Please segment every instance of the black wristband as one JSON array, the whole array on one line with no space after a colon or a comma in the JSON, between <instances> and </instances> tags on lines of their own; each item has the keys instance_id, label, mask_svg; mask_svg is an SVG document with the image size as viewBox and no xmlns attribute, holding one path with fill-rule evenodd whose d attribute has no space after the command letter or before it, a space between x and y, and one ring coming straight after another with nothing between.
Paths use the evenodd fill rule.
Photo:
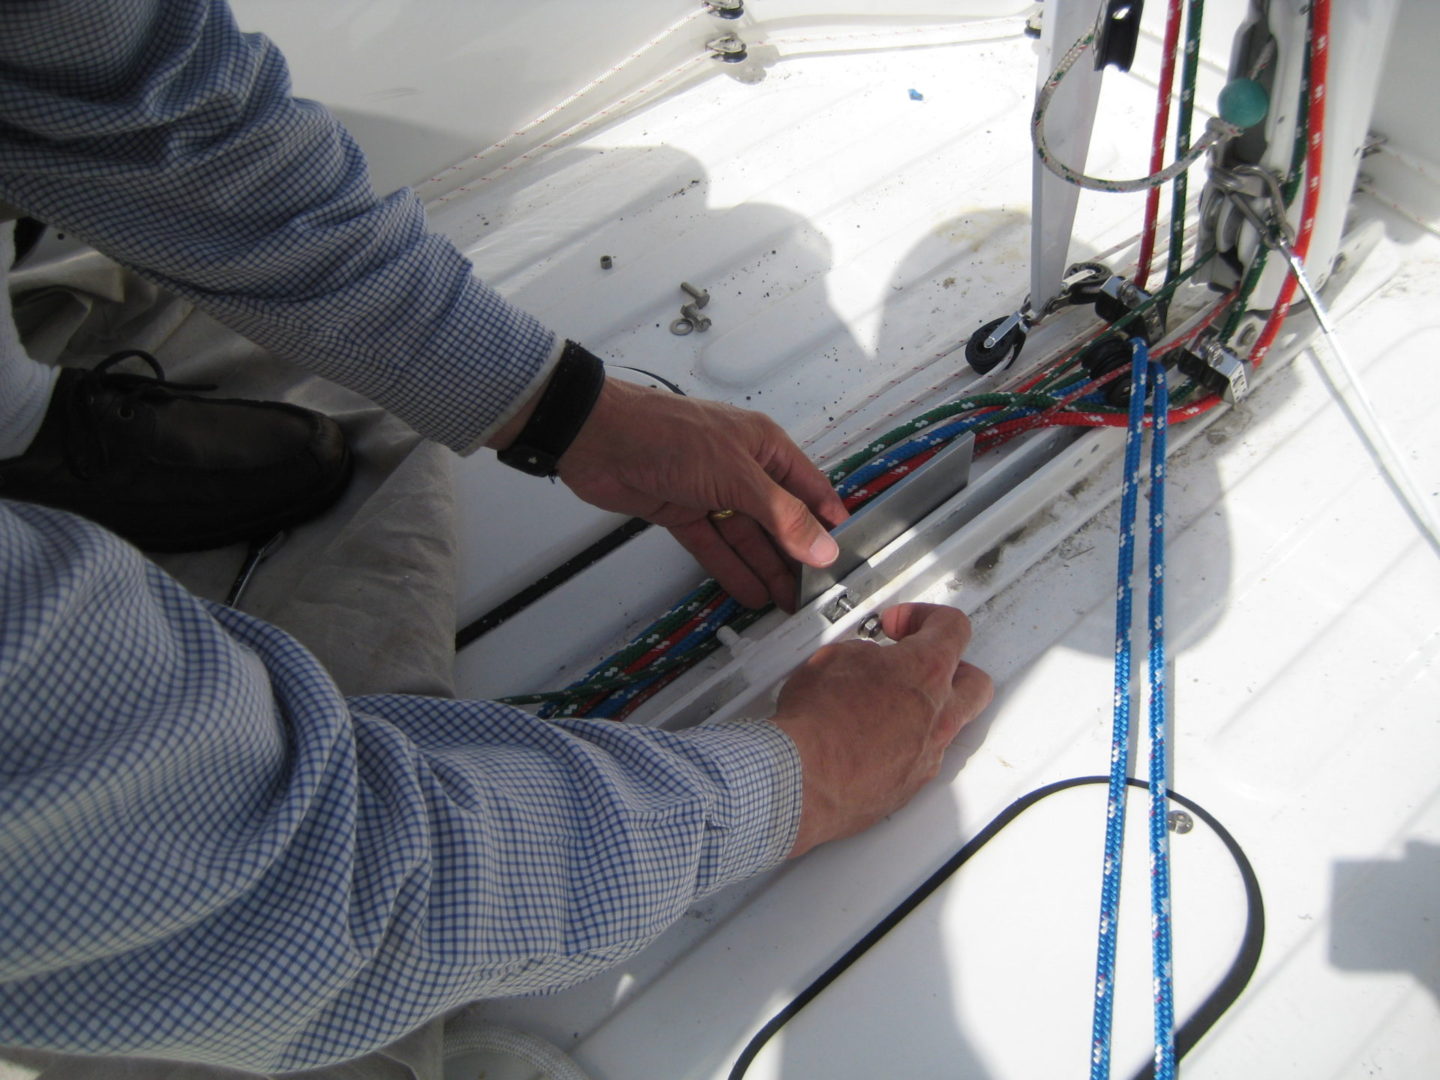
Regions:
<instances>
[{"instance_id":1,"label":"black wristband","mask_svg":"<svg viewBox=\"0 0 1440 1080\"><path fill-rule=\"evenodd\" d=\"M573 341L567 341L557 364L532 414L512 445L498 452L498 458L502 463L532 475L553 478L557 473L558 460L568 448L588 418L604 384L606 371L600 359Z\"/></svg>"}]
</instances>

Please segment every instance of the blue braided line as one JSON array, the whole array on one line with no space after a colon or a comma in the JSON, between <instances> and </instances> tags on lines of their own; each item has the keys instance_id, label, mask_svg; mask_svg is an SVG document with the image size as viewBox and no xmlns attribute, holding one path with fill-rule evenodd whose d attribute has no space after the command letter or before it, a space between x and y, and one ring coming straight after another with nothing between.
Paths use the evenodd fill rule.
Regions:
<instances>
[{"instance_id":1,"label":"blue braided line","mask_svg":"<svg viewBox=\"0 0 1440 1080\"><path fill-rule=\"evenodd\" d=\"M836 484L836 491L844 498L877 477L882 476L896 466L931 448L947 442L987 422L995 422L993 413L982 416L950 421L925 430L920 434L885 451ZM1032 407L1016 407L1006 411L1004 419L1013 419L1039 411Z\"/></svg>"},{"instance_id":2,"label":"blue braided line","mask_svg":"<svg viewBox=\"0 0 1440 1080\"><path fill-rule=\"evenodd\" d=\"M1132 338L1132 385L1125 446L1117 574L1115 660L1112 739L1096 966L1095 1002L1092 1031L1091 1080L1109 1080L1117 938L1129 749L1131 669L1132 580L1141 449L1144 423L1148 350L1143 338Z\"/></svg>"},{"instance_id":3,"label":"blue braided line","mask_svg":"<svg viewBox=\"0 0 1440 1080\"><path fill-rule=\"evenodd\" d=\"M1149 637L1148 674L1150 685L1149 718L1150 755L1149 762L1149 834L1151 865L1152 951L1154 986L1155 1080L1172 1080L1176 1072L1170 898L1170 866L1167 789L1166 698L1164 611L1164 540L1167 415L1170 403L1164 364L1153 364L1154 398L1152 409L1149 569Z\"/></svg>"},{"instance_id":4,"label":"blue braided line","mask_svg":"<svg viewBox=\"0 0 1440 1080\"><path fill-rule=\"evenodd\" d=\"M741 612L741 605L732 599L727 599L702 621L688 634L674 643L661 657L666 658L682 655L712 637L718 628ZM593 718L609 718L618 714L624 706L668 673L663 673L652 678L616 689L586 715Z\"/></svg>"},{"instance_id":5,"label":"blue braided line","mask_svg":"<svg viewBox=\"0 0 1440 1080\"><path fill-rule=\"evenodd\" d=\"M677 612L689 606L698 609L702 602L702 596L712 583L707 581L693 590L633 637L632 642L643 639L658 632L656 628ZM618 650L600 661L583 675L569 683L565 689L574 689L597 677L611 677L619 674L618 669L613 669L615 658L624 650ZM573 715L573 710L567 711L566 703L556 702L544 703L536 712L544 719L557 715L566 716Z\"/></svg>"}]
</instances>

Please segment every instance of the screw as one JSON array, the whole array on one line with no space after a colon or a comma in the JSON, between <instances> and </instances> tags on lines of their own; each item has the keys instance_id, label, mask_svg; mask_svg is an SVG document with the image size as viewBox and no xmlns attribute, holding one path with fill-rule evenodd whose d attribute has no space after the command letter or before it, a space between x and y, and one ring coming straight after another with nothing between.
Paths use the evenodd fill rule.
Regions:
<instances>
[{"instance_id":1,"label":"screw","mask_svg":"<svg viewBox=\"0 0 1440 1080\"><path fill-rule=\"evenodd\" d=\"M828 605L822 610L822 614L829 622L834 623L839 621L847 614L854 610L855 606L848 592L843 591Z\"/></svg>"},{"instance_id":2,"label":"screw","mask_svg":"<svg viewBox=\"0 0 1440 1080\"><path fill-rule=\"evenodd\" d=\"M743 61L747 58L747 48L745 43L734 34L727 34L716 38L706 43L706 47L720 59L728 63L737 63Z\"/></svg>"},{"instance_id":3,"label":"screw","mask_svg":"<svg viewBox=\"0 0 1440 1080\"><path fill-rule=\"evenodd\" d=\"M708 304L710 297L708 292L693 285L687 282L681 281L680 286L681 290L691 296L695 302L695 306L702 309Z\"/></svg>"},{"instance_id":4,"label":"screw","mask_svg":"<svg viewBox=\"0 0 1440 1080\"><path fill-rule=\"evenodd\" d=\"M711 325L711 320L700 312L694 303L681 306L681 315L692 323L695 330L702 332L706 331Z\"/></svg>"},{"instance_id":5,"label":"screw","mask_svg":"<svg viewBox=\"0 0 1440 1080\"><path fill-rule=\"evenodd\" d=\"M1170 831L1179 834L1184 834L1190 832L1194 826L1193 818L1187 812L1179 810L1169 811L1167 821Z\"/></svg>"}]
</instances>

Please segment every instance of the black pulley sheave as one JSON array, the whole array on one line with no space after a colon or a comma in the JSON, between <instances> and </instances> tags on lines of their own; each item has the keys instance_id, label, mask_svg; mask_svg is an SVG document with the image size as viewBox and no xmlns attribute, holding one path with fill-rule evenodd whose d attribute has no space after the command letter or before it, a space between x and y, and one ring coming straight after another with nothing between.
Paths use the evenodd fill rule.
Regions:
<instances>
[{"instance_id":1,"label":"black pulley sheave","mask_svg":"<svg viewBox=\"0 0 1440 1080\"><path fill-rule=\"evenodd\" d=\"M1016 320L1009 330L997 337L996 332L1008 321L1013 320L1014 316L1003 316L983 325L971 335L966 344L965 355L968 364L979 374L985 374L998 367L1009 364L1017 356L1027 337L1028 327L1023 320Z\"/></svg>"},{"instance_id":2,"label":"black pulley sheave","mask_svg":"<svg viewBox=\"0 0 1440 1080\"><path fill-rule=\"evenodd\" d=\"M1129 71L1135 55L1144 0L1108 0L1098 24L1095 51L1095 70L1101 70L1108 66L1113 65L1123 72Z\"/></svg>"}]
</instances>

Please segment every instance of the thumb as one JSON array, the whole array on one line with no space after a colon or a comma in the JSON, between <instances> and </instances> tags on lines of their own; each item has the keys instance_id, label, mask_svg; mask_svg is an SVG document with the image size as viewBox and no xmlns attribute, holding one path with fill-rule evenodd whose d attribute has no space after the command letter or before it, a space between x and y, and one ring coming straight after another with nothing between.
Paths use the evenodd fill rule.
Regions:
<instances>
[{"instance_id":1,"label":"thumb","mask_svg":"<svg viewBox=\"0 0 1440 1080\"><path fill-rule=\"evenodd\" d=\"M779 548L792 558L806 565L820 567L833 563L839 554L839 546L802 500L786 491L758 464L752 463L743 480L732 508L753 518L770 533Z\"/></svg>"}]
</instances>

